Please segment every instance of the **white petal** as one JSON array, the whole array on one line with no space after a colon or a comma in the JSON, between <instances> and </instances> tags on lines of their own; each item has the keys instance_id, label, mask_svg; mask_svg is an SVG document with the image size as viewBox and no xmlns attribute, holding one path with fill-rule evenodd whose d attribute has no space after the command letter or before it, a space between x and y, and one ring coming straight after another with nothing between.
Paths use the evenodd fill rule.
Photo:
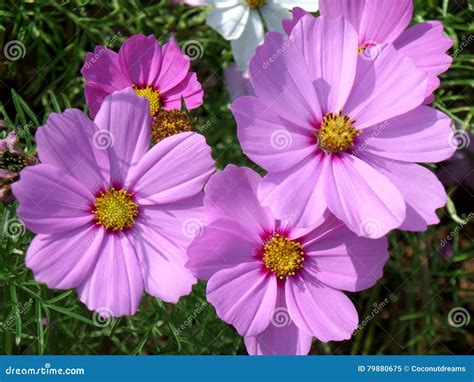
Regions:
<instances>
[{"instance_id":1,"label":"white petal","mask_svg":"<svg viewBox=\"0 0 474 382\"><path fill-rule=\"evenodd\" d=\"M252 10L246 27L240 38L231 42L232 49L235 60L240 70L246 70L248 63L255 53L257 47L264 42L264 30L262 21L257 11Z\"/></svg>"},{"instance_id":2,"label":"white petal","mask_svg":"<svg viewBox=\"0 0 474 382\"><path fill-rule=\"evenodd\" d=\"M268 0L269 3L272 4L280 6L290 10L296 7L299 7L309 12L317 12L319 9L319 1L317 0Z\"/></svg>"},{"instance_id":3,"label":"white petal","mask_svg":"<svg viewBox=\"0 0 474 382\"><path fill-rule=\"evenodd\" d=\"M242 4L236 4L236 5L224 8L217 7L212 10L207 19L207 24L223 36L227 40L234 40L241 37L249 21L250 8Z\"/></svg>"}]
</instances>

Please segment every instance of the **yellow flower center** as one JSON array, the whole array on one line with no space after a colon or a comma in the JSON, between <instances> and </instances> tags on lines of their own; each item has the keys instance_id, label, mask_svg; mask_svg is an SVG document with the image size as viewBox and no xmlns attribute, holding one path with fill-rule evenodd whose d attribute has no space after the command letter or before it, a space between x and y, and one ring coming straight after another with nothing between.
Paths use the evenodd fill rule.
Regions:
<instances>
[{"instance_id":1,"label":"yellow flower center","mask_svg":"<svg viewBox=\"0 0 474 382\"><path fill-rule=\"evenodd\" d=\"M150 114L154 117L159 113L160 109L160 91L157 89L155 89L151 86L147 86L142 88L136 87L138 86L133 86L133 88L135 92L138 96L142 96L146 97L149 103L150 107Z\"/></svg>"},{"instance_id":2,"label":"yellow flower center","mask_svg":"<svg viewBox=\"0 0 474 382\"><path fill-rule=\"evenodd\" d=\"M266 2L266 0L246 0L250 8L255 8L257 9L263 6Z\"/></svg>"},{"instance_id":3,"label":"yellow flower center","mask_svg":"<svg viewBox=\"0 0 474 382\"><path fill-rule=\"evenodd\" d=\"M361 134L361 131L356 129L353 125L355 121L350 119L351 118L346 115L327 113L324 118L320 129L318 133L318 139L320 148L329 153L337 153L346 151L353 146L354 139Z\"/></svg>"},{"instance_id":4,"label":"yellow flower center","mask_svg":"<svg viewBox=\"0 0 474 382\"><path fill-rule=\"evenodd\" d=\"M156 117L152 127L152 137L154 142L158 142L167 137L182 132L191 131L193 127L187 115L183 113L178 110L166 110L162 109Z\"/></svg>"},{"instance_id":5,"label":"yellow flower center","mask_svg":"<svg viewBox=\"0 0 474 382\"><path fill-rule=\"evenodd\" d=\"M96 215L96 223L99 225L103 225L107 230L117 231L132 227L134 224L139 211L138 204L134 202L131 194L124 189L117 190L113 187L106 192L101 192L97 198L92 212Z\"/></svg>"},{"instance_id":6,"label":"yellow flower center","mask_svg":"<svg viewBox=\"0 0 474 382\"><path fill-rule=\"evenodd\" d=\"M295 275L297 271L303 267L304 253L302 245L285 237L278 233L275 233L271 239L264 244L264 252L263 259L264 265L280 279L282 279L286 277Z\"/></svg>"}]
</instances>

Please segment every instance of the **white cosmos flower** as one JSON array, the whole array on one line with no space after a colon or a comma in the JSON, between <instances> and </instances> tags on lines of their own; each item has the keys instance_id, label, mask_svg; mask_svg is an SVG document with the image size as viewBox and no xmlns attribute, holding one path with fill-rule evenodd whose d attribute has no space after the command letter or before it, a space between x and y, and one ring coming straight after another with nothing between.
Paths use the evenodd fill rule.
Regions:
<instances>
[{"instance_id":1,"label":"white cosmos flower","mask_svg":"<svg viewBox=\"0 0 474 382\"><path fill-rule=\"evenodd\" d=\"M254 54L257 47L263 42L265 33L263 18L268 30L283 32L281 21L285 18L291 18L290 10L297 6L309 12L316 12L318 9L318 0L209 0L209 3L213 8L207 19L207 24L223 36L226 40L230 40L234 57L239 69L244 70L247 66L250 59Z\"/></svg>"}]
</instances>

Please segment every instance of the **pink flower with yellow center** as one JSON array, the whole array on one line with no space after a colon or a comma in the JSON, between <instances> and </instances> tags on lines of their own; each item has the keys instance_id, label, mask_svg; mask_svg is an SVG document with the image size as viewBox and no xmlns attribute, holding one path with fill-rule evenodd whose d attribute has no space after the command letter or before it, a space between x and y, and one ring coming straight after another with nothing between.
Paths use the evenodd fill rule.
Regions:
<instances>
[{"instance_id":1,"label":"pink flower with yellow center","mask_svg":"<svg viewBox=\"0 0 474 382\"><path fill-rule=\"evenodd\" d=\"M196 280L185 266L187 259L186 249L193 238L194 226L205 223L201 189L215 169L209 148L202 135L190 132L177 134L161 141L150 149L151 120L148 102L128 87L105 98L93 122L78 109L69 109L63 113L50 115L45 125L39 128L36 135L40 164L22 169L19 181L13 185L13 191L20 204L17 213L28 229L37 234L27 250L26 264L33 272L35 280L55 289L77 289L80 299L88 308L106 316L134 315L144 291L167 302L176 303L181 296L189 294Z\"/></svg>"},{"instance_id":2,"label":"pink flower with yellow center","mask_svg":"<svg viewBox=\"0 0 474 382\"><path fill-rule=\"evenodd\" d=\"M358 313L350 299L345 295L344 291L356 292L371 287L383 275L383 268L388 258L386 237L374 240L358 237L334 216L327 214L309 230L295 227L292 220L282 221L276 218L268 207L263 206L257 194L262 181L261 177L250 169L229 165L223 172L213 175L205 187L204 203L210 222L188 248L189 261L188 266L199 279L207 280L207 299L215 308L218 316L227 323L232 324L244 339L249 354L303 355L309 353L313 336L324 342L350 339L358 324ZM274 203L287 203L286 199Z\"/></svg>"},{"instance_id":3,"label":"pink flower with yellow center","mask_svg":"<svg viewBox=\"0 0 474 382\"><path fill-rule=\"evenodd\" d=\"M167 43L161 46L153 35L147 36L141 34L130 37L123 43L118 53L103 46L96 46L94 53L87 53L85 63L81 70L86 82L85 91L86 101L92 116L96 115L105 97L114 92L131 86L139 96L144 96L149 101L151 117L156 117L161 109L169 110L174 109L181 110L182 97L188 110L199 107L203 101L203 91L195 73L189 71L190 67L190 58L183 54L176 41L172 39Z\"/></svg>"},{"instance_id":4,"label":"pink flower with yellow center","mask_svg":"<svg viewBox=\"0 0 474 382\"><path fill-rule=\"evenodd\" d=\"M281 220L293 215L301 226L313 227L327 209L358 235L379 239L394 228L422 232L430 224L439 223L435 210L445 205L447 198L445 190L432 172L416 162L439 162L450 157L457 148L451 144L451 132L449 116L423 104L429 80L427 73L417 68L412 59L388 43L375 58L368 60L358 53L359 37L351 23L341 17L334 19L306 15L301 18L288 36L273 32L267 34L264 44L258 49L249 66L250 77L256 96L240 97L231 107L237 122L239 140L246 155L268 172L258 190L263 204L271 206L273 214Z\"/></svg>"}]
</instances>

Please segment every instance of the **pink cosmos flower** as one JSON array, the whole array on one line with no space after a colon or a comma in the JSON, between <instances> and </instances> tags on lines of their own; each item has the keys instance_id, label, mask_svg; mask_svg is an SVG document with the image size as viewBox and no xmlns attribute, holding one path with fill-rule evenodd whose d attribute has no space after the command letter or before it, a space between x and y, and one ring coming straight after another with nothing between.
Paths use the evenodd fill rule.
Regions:
<instances>
[{"instance_id":1,"label":"pink cosmos flower","mask_svg":"<svg viewBox=\"0 0 474 382\"><path fill-rule=\"evenodd\" d=\"M427 104L433 100L432 92L441 85L438 76L448 70L452 62L452 57L444 53L453 46L453 41L444 35L442 22L436 21L429 21L416 24L406 30L413 16L413 0L405 0L389 1L385 0L320 0L320 15L335 18L342 16L351 23L358 33L358 43L360 52L369 59L379 54L383 44L391 43L399 51L411 58L417 67L428 74L428 84L426 90ZM300 8L293 11L293 20L284 20L283 25L288 34L301 17L309 13Z\"/></svg>"},{"instance_id":2,"label":"pink cosmos flower","mask_svg":"<svg viewBox=\"0 0 474 382\"><path fill-rule=\"evenodd\" d=\"M214 164L204 138L197 133L181 133L163 140L149 150L151 121L148 102L128 88L106 97L94 120L89 119L78 109L70 109L60 114L52 113L45 126L39 127L36 137L41 164L25 168L18 182L13 185L13 191L20 203L17 214L29 229L37 234L27 251L26 264L32 271L36 280L56 289L77 288L80 299L88 308L106 316L133 315L137 310L143 291L169 302L176 303L180 297L189 293L196 280L184 265L187 260L186 249L203 215L201 188L213 172Z\"/></svg>"},{"instance_id":3,"label":"pink cosmos flower","mask_svg":"<svg viewBox=\"0 0 474 382\"><path fill-rule=\"evenodd\" d=\"M422 104L426 94L427 74L415 67L412 60L389 44L372 60L366 60L358 54L359 40L358 35L350 23L342 18L333 20L323 17L303 16L288 37L270 32L250 63L250 77L257 97L241 97L231 106L238 125L238 136L246 154L268 172L259 189L259 195L265 205L270 205L276 218L283 219L293 214L301 226L312 227L328 209L358 235L377 238L396 228L418 231L425 230L427 225L440 222L434 210L445 205L447 198L444 189L433 173L415 162L439 162L451 156L456 149L450 143L450 119L444 114Z\"/></svg>"},{"instance_id":4,"label":"pink cosmos flower","mask_svg":"<svg viewBox=\"0 0 474 382\"><path fill-rule=\"evenodd\" d=\"M350 338L358 323L358 314L353 304L343 291L359 291L374 285L383 273L383 268L388 258L386 238L374 240L356 237L346 226L329 214L311 229L294 228L291 221L282 222L273 216L270 209L263 206L257 195L257 190L261 183L261 177L252 170L229 165L223 172L213 175L205 187L204 204L208 212L211 222L193 242L188 249L189 260L187 264L197 277L207 280L207 299L215 308L218 316L226 322L234 326L240 335L244 336L247 349L250 354L286 354L301 355L309 352L313 335L322 341L344 340Z\"/></svg>"},{"instance_id":5,"label":"pink cosmos flower","mask_svg":"<svg viewBox=\"0 0 474 382\"><path fill-rule=\"evenodd\" d=\"M118 53L103 46L96 46L94 53L87 53L85 64L81 70L86 82L85 89L86 101L92 116L96 115L105 97L113 92L131 86L139 96L145 96L150 104L150 113L154 118L162 108L167 110L174 109L181 109L182 97L188 110L199 107L202 103L203 91L195 73L189 72L190 64L189 58L183 54L176 41L172 39L161 47L154 35L146 36L140 34L133 36L124 42Z\"/></svg>"}]
</instances>

